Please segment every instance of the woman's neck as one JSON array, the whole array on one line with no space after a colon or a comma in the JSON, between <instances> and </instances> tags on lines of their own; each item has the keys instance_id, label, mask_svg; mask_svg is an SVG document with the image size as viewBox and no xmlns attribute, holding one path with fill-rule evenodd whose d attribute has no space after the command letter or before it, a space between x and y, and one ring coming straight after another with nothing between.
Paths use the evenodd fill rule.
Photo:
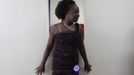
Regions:
<instances>
[{"instance_id":1,"label":"woman's neck","mask_svg":"<svg viewBox=\"0 0 134 75\"><path fill-rule=\"evenodd\" d=\"M63 22L67 25L70 26L74 23L72 22L70 22L66 20L61 21Z\"/></svg>"}]
</instances>

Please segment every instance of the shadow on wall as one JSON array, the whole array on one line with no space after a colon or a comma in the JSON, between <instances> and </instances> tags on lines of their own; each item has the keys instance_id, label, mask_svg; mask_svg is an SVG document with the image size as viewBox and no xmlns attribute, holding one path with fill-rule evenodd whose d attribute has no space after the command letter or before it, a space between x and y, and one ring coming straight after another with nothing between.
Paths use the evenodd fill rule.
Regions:
<instances>
[{"instance_id":1,"label":"shadow on wall","mask_svg":"<svg viewBox=\"0 0 134 75\"><path fill-rule=\"evenodd\" d=\"M131 37L130 35L131 39L130 38L131 42L131 49L130 58L130 62L128 71L128 75L134 75L134 26L131 31Z\"/></svg>"},{"instance_id":2,"label":"shadow on wall","mask_svg":"<svg viewBox=\"0 0 134 75\"><path fill-rule=\"evenodd\" d=\"M134 54L133 57L131 67L131 73L130 71L131 74L129 75L134 75Z\"/></svg>"},{"instance_id":3,"label":"shadow on wall","mask_svg":"<svg viewBox=\"0 0 134 75\"><path fill-rule=\"evenodd\" d=\"M49 56L45 66L45 73L42 75L52 75L52 58L53 50L52 50Z\"/></svg>"},{"instance_id":4,"label":"shadow on wall","mask_svg":"<svg viewBox=\"0 0 134 75\"><path fill-rule=\"evenodd\" d=\"M131 54L131 60L130 58L131 61L129 65L129 68L127 72L128 72L128 75L134 75L134 52L132 56Z\"/></svg>"}]
</instances>

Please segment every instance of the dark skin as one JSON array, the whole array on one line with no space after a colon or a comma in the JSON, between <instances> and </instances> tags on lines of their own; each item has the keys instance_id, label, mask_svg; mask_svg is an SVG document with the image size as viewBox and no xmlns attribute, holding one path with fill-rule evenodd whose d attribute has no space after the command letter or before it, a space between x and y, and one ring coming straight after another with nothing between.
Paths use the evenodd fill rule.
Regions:
<instances>
[{"instance_id":1,"label":"dark skin","mask_svg":"<svg viewBox=\"0 0 134 75\"><path fill-rule=\"evenodd\" d=\"M79 10L78 6L74 4L74 6L73 4L70 10L66 15L64 20L62 20L62 22L59 23L52 26L51 27L50 29L48 41L45 52L44 53L43 58L41 64L36 68L37 72L36 70L37 75L42 75L43 72L45 72L45 65L49 55L50 55L50 53L53 47L55 35L60 31L61 32L69 32L70 30L63 25L63 21L68 25L72 25L74 23L72 22L77 22L77 21L79 17ZM84 69L85 71L90 72L91 70L91 66L88 62L85 49L84 42L84 37L83 39L84 35L84 32L81 30L80 29L81 39L79 47L79 51L83 59L85 64Z\"/></svg>"}]
</instances>

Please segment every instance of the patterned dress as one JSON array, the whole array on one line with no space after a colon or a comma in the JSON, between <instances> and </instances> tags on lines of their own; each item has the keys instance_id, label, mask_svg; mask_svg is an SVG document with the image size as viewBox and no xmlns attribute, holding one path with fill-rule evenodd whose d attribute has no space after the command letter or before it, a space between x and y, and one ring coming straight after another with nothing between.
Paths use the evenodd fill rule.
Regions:
<instances>
[{"instance_id":1,"label":"patterned dress","mask_svg":"<svg viewBox=\"0 0 134 75\"><path fill-rule=\"evenodd\" d=\"M80 36L79 38L80 34L78 32L78 27L76 27L76 31L62 32L57 33L54 40L55 40L54 43L53 52L54 50L53 54L52 67L53 72L52 75L78 75L79 73L74 71L74 69L73 71L74 66L78 65L78 46L79 48Z\"/></svg>"}]
</instances>

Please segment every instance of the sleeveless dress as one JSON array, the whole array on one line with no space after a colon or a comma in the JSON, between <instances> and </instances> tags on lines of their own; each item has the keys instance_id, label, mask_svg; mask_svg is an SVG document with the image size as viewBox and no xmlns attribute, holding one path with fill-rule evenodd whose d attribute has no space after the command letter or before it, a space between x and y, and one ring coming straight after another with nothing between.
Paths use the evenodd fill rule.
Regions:
<instances>
[{"instance_id":1,"label":"sleeveless dress","mask_svg":"<svg viewBox=\"0 0 134 75\"><path fill-rule=\"evenodd\" d=\"M76 31L62 32L57 33L54 40L53 53L52 67L53 73L52 71L52 75L78 75L79 73L74 71L74 69L73 71L74 66L78 65L78 50L80 39L79 35L80 37L80 35L78 31L79 30L77 26L76 29Z\"/></svg>"}]
</instances>

